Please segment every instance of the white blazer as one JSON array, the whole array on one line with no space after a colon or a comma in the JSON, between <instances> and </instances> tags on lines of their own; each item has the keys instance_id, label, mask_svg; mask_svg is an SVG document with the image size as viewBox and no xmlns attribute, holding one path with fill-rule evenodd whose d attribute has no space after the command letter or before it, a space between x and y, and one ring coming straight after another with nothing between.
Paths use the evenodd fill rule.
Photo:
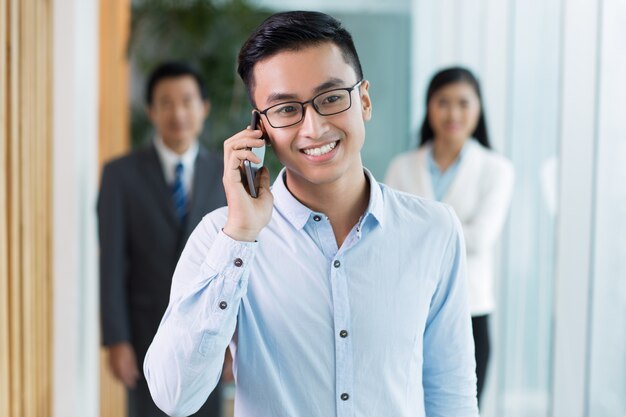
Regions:
<instances>
[{"instance_id":1,"label":"white blazer","mask_svg":"<svg viewBox=\"0 0 626 417\"><path fill-rule=\"evenodd\" d=\"M492 312L495 306L493 290L494 258L495 247L508 213L514 182L514 170L510 161L504 157L483 147L473 138L467 142L457 173L442 201L453 207L461 222L466 242L470 305L472 316L484 315ZM427 156L433 146L429 143L417 149L402 154L393 159L387 173L384 182L393 188L430 199L434 199L431 176L428 169Z\"/></svg>"}]
</instances>

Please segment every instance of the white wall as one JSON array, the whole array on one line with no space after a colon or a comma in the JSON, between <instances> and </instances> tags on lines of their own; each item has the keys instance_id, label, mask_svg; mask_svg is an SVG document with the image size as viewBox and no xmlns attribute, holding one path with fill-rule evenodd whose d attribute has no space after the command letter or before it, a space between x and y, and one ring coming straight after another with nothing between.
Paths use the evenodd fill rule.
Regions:
<instances>
[{"instance_id":1,"label":"white wall","mask_svg":"<svg viewBox=\"0 0 626 417\"><path fill-rule=\"evenodd\" d=\"M53 395L54 417L96 417L99 412L98 384L99 378L98 342L99 338L96 255L95 199L97 186L97 167L98 79L97 75L98 53L98 0L64 0L54 2L53 65L53 211L54 238L53 245L54 269L54 391Z\"/></svg>"}]
</instances>

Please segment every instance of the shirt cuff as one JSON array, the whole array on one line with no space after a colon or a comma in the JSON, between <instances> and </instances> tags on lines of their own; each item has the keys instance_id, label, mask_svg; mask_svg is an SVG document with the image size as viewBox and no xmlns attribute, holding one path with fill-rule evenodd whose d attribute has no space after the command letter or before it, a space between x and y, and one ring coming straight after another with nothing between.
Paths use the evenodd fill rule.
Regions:
<instances>
[{"instance_id":1,"label":"shirt cuff","mask_svg":"<svg viewBox=\"0 0 626 417\"><path fill-rule=\"evenodd\" d=\"M252 263L258 247L258 242L245 242L237 241L233 239L220 230L215 239L204 261L203 268L208 276L220 273L226 281L238 281L244 275L243 272L247 271Z\"/></svg>"}]
</instances>

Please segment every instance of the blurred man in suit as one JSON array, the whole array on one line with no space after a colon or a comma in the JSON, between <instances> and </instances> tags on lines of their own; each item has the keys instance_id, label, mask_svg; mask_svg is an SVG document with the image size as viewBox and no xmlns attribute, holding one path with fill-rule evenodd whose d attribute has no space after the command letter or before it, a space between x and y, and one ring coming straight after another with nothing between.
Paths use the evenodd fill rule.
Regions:
<instances>
[{"instance_id":1,"label":"blurred man in suit","mask_svg":"<svg viewBox=\"0 0 626 417\"><path fill-rule=\"evenodd\" d=\"M157 67L149 78L146 90L147 112L156 130L155 138L149 145L108 163L103 170L98 206L100 250L101 325L104 345L108 347L109 363L113 375L128 388L128 417L166 416L153 403L140 367L168 304L172 276L181 252L190 234L204 215L226 203L222 181L223 161L221 156L208 151L199 145L198 138L210 108L202 79L194 69L184 63L170 62ZM219 417L221 413L220 389L217 389L194 416Z\"/></svg>"}]
</instances>

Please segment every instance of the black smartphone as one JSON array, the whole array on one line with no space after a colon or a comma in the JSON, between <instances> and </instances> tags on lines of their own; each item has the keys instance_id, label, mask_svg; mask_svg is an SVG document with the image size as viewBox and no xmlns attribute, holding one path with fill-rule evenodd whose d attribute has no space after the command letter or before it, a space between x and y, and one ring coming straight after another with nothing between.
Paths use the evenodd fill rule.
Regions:
<instances>
[{"instance_id":1,"label":"black smartphone","mask_svg":"<svg viewBox=\"0 0 626 417\"><path fill-rule=\"evenodd\" d=\"M263 166L263 164L265 153L265 146L258 148L251 148L252 152L262 161L259 163L254 163L244 159L243 165L245 174L245 180L250 194L253 198L257 198L257 191L255 185L255 178L259 169ZM251 129L261 129L260 122L260 115L258 111L253 111L250 126ZM264 135L262 139L266 139Z\"/></svg>"}]
</instances>

